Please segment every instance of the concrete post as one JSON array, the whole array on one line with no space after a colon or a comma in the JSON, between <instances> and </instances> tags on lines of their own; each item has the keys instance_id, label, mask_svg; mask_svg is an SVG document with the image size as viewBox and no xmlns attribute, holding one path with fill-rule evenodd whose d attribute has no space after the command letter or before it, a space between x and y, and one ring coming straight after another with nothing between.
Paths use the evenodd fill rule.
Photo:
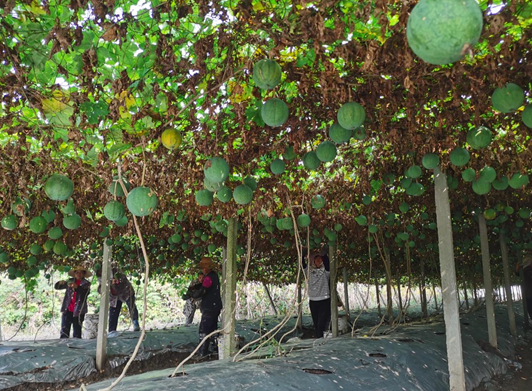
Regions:
<instances>
[{"instance_id":1,"label":"concrete post","mask_svg":"<svg viewBox=\"0 0 532 391\"><path fill-rule=\"evenodd\" d=\"M517 337L517 332L513 301L511 288L510 275L510 270L508 256L508 251L505 239L504 233L500 233L500 242L503 265L504 279L506 295L506 301L509 319L510 331L513 337Z\"/></svg>"},{"instance_id":2,"label":"concrete post","mask_svg":"<svg viewBox=\"0 0 532 391\"><path fill-rule=\"evenodd\" d=\"M483 273L485 296L486 310L488 326L488 336L490 345L494 348L497 348L497 334L496 329L494 308L493 293L490 265L489 245L487 231L486 221L484 216L481 212L479 215L479 226L481 246Z\"/></svg>"},{"instance_id":3,"label":"concrete post","mask_svg":"<svg viewBox=\"0 0 532 391\"><path fill-rule=\"evenodd\" d=\"M97 336L96 355L96 366L99 371L104 370L107 359L106 355L107 341L107 333L109 313L109 305L110 279L111 275L110 260L112 251L112 247L107 245L107 244L104 240L104 245L102 266L101 289L101 294L99 314L99 319Z\"/></svg>"},{"instance_id":4,"label":"concrete post","mask_svg":"<svg viewBox=\"0 0 532 391\"><path fill-rule=\"evenodd\" d=\"M227 256L225 264L224 273L222 280L225 287L224 291L223 304L224 309L223 316L223 323L224 331L223 335L222 354L220 358L224 359L230 357L234 354L236 346L235 341L235 322L236 292L236 253L237 231L237 221L235 217L228 220L227 245Z\"/></svg>"},{"instance_id":5,"label":"concrete post","mask_svg":"<svg viewBox=\"0 0 532 391\"><path fill-rule=\"evenodd\" d=\"M336 285L337 283L337 268L336 249L336 245L330 245L329 248L330 272L330 284L331 306L331 328L333 337L338 337L338 301Z\"/></svg>"},{"instance_id":6,"label":"concrete post","mask_svg":"<svg viewBox=\"0 0 532 391\"><path fill-rule=\"evenodd\" d=\"M456 272L455 268L454 253L448 185L446 176L437 166L434 170L435 196L440 265L442 285L442 298L444 309L444 317L446 332L447 357L448 361L450 380L450 391L466 391L465 380L459 310L457 295Z\"/></svg>"},{"instance_id":7,"label":"concrete post","mask_svg":"<svg viewBox=\"0 0 532 391\"><path fill-rule=\"evenodd\" d=\"M347 316L350 317L349 295L348 286L348 274L347 269L344 265L343 270L344 292L344 304Z\"/></svg>"}]
</instances>

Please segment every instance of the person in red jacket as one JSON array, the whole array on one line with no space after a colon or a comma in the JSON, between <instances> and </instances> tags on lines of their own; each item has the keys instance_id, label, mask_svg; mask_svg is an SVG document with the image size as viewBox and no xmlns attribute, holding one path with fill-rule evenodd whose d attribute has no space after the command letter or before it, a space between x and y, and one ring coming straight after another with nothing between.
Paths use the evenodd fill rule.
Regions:
<instances>
[{"instance_id":1,"label":"person in red jacket","mask_svg":"<svg viewBox=\"0 0 532 391\"><path fill-rule=\"evenodd\" d=\"M202 315L199 327L199 342L203 341L207 336L218 328L218 320L222 307L222 303L220 291L220 284L218 274L214 271L215 265L210 257L203 257L198 266L202 271L204 275L201 290L201 309ZM213 352L217 350L216 341L217 339L212 336L210 336L201 347L199 353L202 357L211 354L210 346L213 342Z\"/></svg>"},{"instance_id":2,"label":"person in red jacket","mask_svg":"<svg viewBox=\"0 0 532 391\"><path fill-rule=\"evenodd\" d=\"M92 276L92 273L83 267L78 267L75 269L71 269L68 274L72 277L67 281L63 280L59 281L55 284L55 289L59 290L66 289L61 308L62 316L62 321L60 338L70 338L70 331L73 325L73 338L82 338L82 325L87 309L87 297L90 291L90 282L86 279Z\"/></svg>"}]
</instances>

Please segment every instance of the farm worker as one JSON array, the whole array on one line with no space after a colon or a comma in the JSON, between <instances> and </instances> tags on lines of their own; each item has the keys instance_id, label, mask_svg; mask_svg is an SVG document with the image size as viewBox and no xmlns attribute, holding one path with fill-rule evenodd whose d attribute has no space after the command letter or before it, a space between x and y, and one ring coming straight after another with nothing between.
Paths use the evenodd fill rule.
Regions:
<instances>
[{"instance_id":1,"label":"farm worker","mask_svg":"<svg viewBox=\"0 0 532 391\"><path fill-rule=\"evenodd\" d=\"M71 278L67 281L62 280L55 283L55 289L59 290L66 289L61 308L62 316L61 333L60 338L69 338L70 334L71 326L73 326L73 338L81 338L82 334L82 325L87 309L87 297L89 293L91 284L86 278L91 277L93 273L80 266L74 269L71 269L68 273Z\"/></svg>"},{"instance_id":2,"label":"farm worker","mask_svg":"<svg viewBox=\"0 0 532 391\"><path fill-rule=\"evenodd\" d=\"M325 255L315 253L310 255L309 260L309 264L305 266L304 271L308 279L309 305L315 330L315 338L322 338L324 334L329 328L331 317L330 273L329 268L329 258Z\"/></svg>"},{"instance_id":3,"label":"farm worker","mask_svg":"<svg viewBox=\"0 0 532 391\"><path fill-rule=\"evenodd\" d=\"M185 327L192 324L196 310L196 309L200 308L201 303L202 287L204 276L203 272L199 272L196 280L192 281L182 299L186 300L185 305L183 312L186 317Z\"/></svg>"},{"instance_id":4,"label":"farm worker","mask_svg":"<svg viewBox=\"0 0 532 391\"><path fill-rule=\"evenodd\" d=\"M110 304L109 315L109 333L115 332L117 329L118 321L123 302L126 303L134 327L134 331L139 331L140 329L138 318L139 318L138 311L135 301L135 292L131 283L123 273L119 272L117 268L112 268L111 274L110 285L109 306ZM101 295L101 268L96 272L99 284L98 291Z\"/></svg>"},{"instance_id":5,"label":"farm worker","mask_svg":"<svg viewBox=\"0 0 532 391\"><path fill-rule=\"evenodd\" d=\"M218 328L218 318L222 308L222 303L220 291L220 284L218 274L213 270L215 266L210 257L203 257L198 266L202 270L204 277L201 288L201 309L202 315L199 327L199 341L202 342L207 336ZM214 350L217 350L216 339L211 336L204 343L201 347L199 353L202 357L210 354L210 347L211 341L214 345Z\"/></svg>"},{"instance_id":6,"label":"farm worker","mask_svg":"<svg viewBox=\"0 0 532 391\"><path fill-rule=\"evenodd\" d=\"M527 255L523 257L523 258L521 267L518 263L517 268L522 267L523 271L524 293L526 298L528 314L532 320L532 255Z\"/></svg>"}]
</instances>

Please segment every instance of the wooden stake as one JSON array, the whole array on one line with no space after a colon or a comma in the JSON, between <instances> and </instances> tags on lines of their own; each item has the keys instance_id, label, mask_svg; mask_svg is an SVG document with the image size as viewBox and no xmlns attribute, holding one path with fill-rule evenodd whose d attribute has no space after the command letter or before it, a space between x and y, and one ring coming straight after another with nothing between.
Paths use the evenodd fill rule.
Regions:
<instances>
[{"instance_id":1,"label":"wooden stake","mask_svg":"<svg viewBox=\"0 0 532 391\"><path fill-rule=\"evenodd\" d=\"M435 196L437 224L440 265L442 284L442 297L444 309L444 317L446 332L447 355L449 370L450 391L466 391L465 380L459 310L457 296L457 290L452 229L450 207L446 174L440 171L439 167L434 168Z\"/></svg>"},{"instance_id":2,"label":"wooden stake","mask_svg":"<svg viewBox=\"0 0 532 391\"><path fill-rule=\"evenodd\" d=\"M484 216L481 212L479 215L479 226L481 246L483 273L485 296L486 311L488 327L488 336L490 345L494 348L497 348L497 336L495 319L492 283L490 265L490 257L486 221Z\"/></svg>"},{"instance_id":3,"label":"wooden stake","mask_svg":"<svg viewBox=\"0 0 532 391\"><path fill-rule=\"evenodd\" d=\"M267 285L264 283L263 282L263 286L267 294L269 300L270 306L272 310L274 315L277 316L278 314L276 307L269 290Z\"/></svg>"},{"instance_id":4,"label":"wooden stake","mask_svg":"<svg viewBox=\"0 0 532 391\"><path fill-rule=\"evenodd\" d=\"M99 371L104 370L107 359L106 353L107 343L107 333L110 303L109 305L110 280L111 274L110 262L112 247L107 245L107 244L104 240L104 245L102 266L101 289L101 294L99 314L99 319L97 335L96 356L96 366Z\"/></svg>"}]
</instances>

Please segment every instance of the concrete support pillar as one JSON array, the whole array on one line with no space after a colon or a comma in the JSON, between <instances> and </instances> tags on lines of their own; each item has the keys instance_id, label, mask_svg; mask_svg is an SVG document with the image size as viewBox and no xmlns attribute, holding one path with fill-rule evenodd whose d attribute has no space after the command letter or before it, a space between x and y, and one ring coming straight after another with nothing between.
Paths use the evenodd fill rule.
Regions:
<instances>
[{"instance_id":1,"label":"concrete support pillar","mask_svg":"<svg viewBox=\"0 0 532 391\"><path fill-rule=\"evenodd\" d=\"M349 296L348 285L348 274L347 269L344 265L343 270L344 292L344 304L346 312L346 314L349 318L350 314Z\"/></svg>"},{"instance_id":2,"label":"concrete support pillar","mask_svg":"<svg viewBox=\"0 0 532 391\"><path fill-rule=\"evenodd\" d=\"M330 245L329 248L330 272L330 284L331 306L331 328L333 337L338 337L338 300L336 287L337 281L337 268L336 249L336 245Z\"/></svg>"},{"instance_id":3,"label":"concrete support pillar","mask_svg":"<svg viewBox=\"0 0 532 391\"><path fill-rule=\"evenodd\" d=\"M492 279L491 275L489 246L485 216L481 213L479 215L479 227L481 246L483 273L485 295L486 311L488 327L488 336L490 345L494 348L497 348L497 336L495 319L493 295Z\"/></svg>"},{"instance_id":4,"label":"concrete support pillar","mask_svg":"<svg viewBox=\"0 0 532 391\"><path fill-rule=\"evenodd\" d=\"M456 272L455 268L454 253L448 184L446 176L437 166L434 170L435 196L440 265L442 284L442 297L444 309L444 318L446 330L447 360L448 358L450 391L466 391L465 380L459 310L457 295Z\"/></svg>"},{"instance_id":5,"label":"concrete support pillar","mask_svg":"<svg viewBox=\"0 0 532 391\"><path fill-rule=\"evenodd\" d=\"M235 327L236 289L236 276L237 278L236 268L237 218L232 218L228 220L227 243L227 256L224 265L222 281L224 286L223 307L223 325L224 329L221 359L232 357L235 352L236 345L235 342Z\"/></svg>"},{"instance_id":6,"label":"concrete support pillar","mask_svg":"<svg viewBox=\"0 0 532 391\"><path fill-rule=\"evenodd\" d=\"M107 347L107 334L109 314L109 303L110 283L111 273L110 260L112 251L112 247L107 245L104 240L104 245L102 266L101 289L101 294L99 314L99 319L97 336L96 355L96 366L99 371L104 370L107 359L106 349Z\"/></svg>"},{"instance_id":7,"label":"concrete support pillar","mask_svg":"<svg viewBox=\"0 0 532 391\"><path fill-rule=\"evenodd\" d=\"M508 257L508 251L506 243L506 238L503 232L500 235L500 242L503 265L504 279L506 295L506 303L508 312L510 329L512 336L517 337L517 332L516 323L514 310L513 303L510 278L510 269Z\"/></svg>"}]
</instances>

